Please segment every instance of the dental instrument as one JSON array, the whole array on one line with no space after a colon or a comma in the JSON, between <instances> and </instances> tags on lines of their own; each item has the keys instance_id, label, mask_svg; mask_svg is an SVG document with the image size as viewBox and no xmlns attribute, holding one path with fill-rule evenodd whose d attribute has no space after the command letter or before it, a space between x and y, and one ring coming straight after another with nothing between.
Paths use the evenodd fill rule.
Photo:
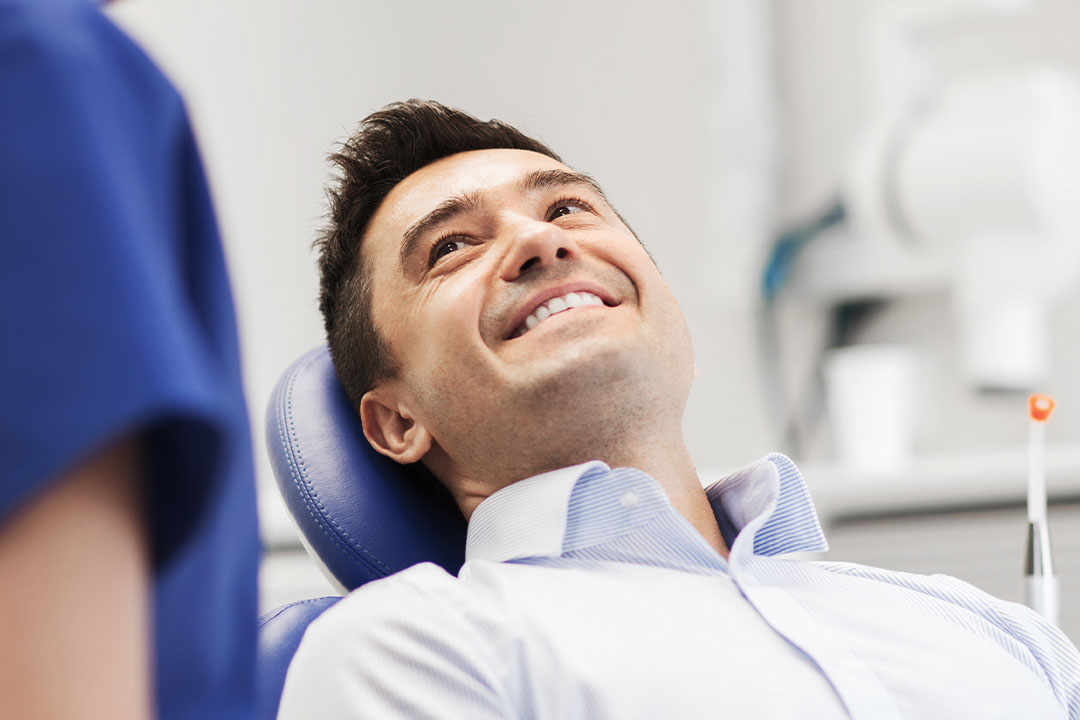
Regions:
<instances>
[{"instance_id":1,"label":"dental instrument","mask_svg":"<svg viewBox=\"0 0 1080 720\"><path fill-rule=\"evenodd\" d=\"M1059 618L1059 593L1058 580L1053 567L1047 518L1047 506L1045 468L1045 426L1055 405L1053 399L1044 394L1034 394L1029 397L1029 473L1027 507L1028 511L1028 534L1025 561L1025 604L1042 615L1049 622L1057 626Z\"/></svg>"}]
</instances>

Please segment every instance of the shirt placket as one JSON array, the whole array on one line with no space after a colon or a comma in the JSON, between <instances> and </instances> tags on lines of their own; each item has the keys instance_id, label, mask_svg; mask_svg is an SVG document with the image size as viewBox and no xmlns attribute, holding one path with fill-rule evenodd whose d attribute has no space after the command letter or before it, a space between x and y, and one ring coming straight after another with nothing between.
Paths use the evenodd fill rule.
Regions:
<instances>
[{"instance_id":1,"label":"shirt placket","mask_svg":"<svg viewBox=\"0 0 1080 720\"><path fill-rule=\"evenodd\" d=\"M743 596L772 629L809 657L833 688L854 720L902 720L902 716L892 697L875 673L846 646L839 642L818 623L794 596L786 590L771 583L768 572L770 559L758 556L738 557L733 553L729 566L730 576Z\"/></svg>"}]
</instances>

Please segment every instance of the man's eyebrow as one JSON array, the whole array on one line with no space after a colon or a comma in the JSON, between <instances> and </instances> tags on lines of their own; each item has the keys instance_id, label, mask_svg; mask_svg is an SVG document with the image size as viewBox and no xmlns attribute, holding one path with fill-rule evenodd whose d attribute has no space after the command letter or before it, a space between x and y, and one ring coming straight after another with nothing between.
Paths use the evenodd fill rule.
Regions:
<instances>
[{"instance_id":1,"label":"man's eyebrow","mask_svg":"<svg viewBox=\"0 0 1080 720\"><path fill-rule=\"evenodd\" d=\"M424 236L433 228L457 216L471 211L477 208L481 202L477 193L468 192L443 201L434 209L408 228L404 233L400 247L400 262L403 267L409 257L414 253Z\"/></svg>"},{"instance_id":2,"label":"man's eyebrow","mask_svg":"<svg viewBox=\"0 0 1080 720\"><path fill-rule=\"evenodd\" d=\"M603 190L597 181L585 173L556 169L550 169L531 172L522 178L519 183L519 187L525 191L533 191L558 188L573 185L584 185L589 187L594 191L608 204L607 198Z\"/></svg>"},{"instance_id":3,"label":"man's eyebrow","mask_svg":"<svg viewBox=\"0 0 1080 720\"><path fill-rule=\"evenodd\" d=\"M482 203L479 193L468 192L443 201L434 209L412 225L404 232L399 252L400 262L403 267L415 251L426 234L435 227L455 217L474 210ZM599 183L592 177L584 173L558 169L532 171L521 178L518 183L519 188L526 192L552 189L574 185L584 185L596 192L605 202L610 205Z\"/></svg>"}]
</instances>

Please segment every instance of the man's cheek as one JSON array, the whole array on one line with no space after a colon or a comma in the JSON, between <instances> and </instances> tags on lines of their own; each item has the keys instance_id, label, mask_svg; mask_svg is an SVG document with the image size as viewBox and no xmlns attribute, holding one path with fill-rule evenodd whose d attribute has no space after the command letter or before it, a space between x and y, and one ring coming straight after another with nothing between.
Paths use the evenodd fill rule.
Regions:
<instances>
[{"instance_id":1,"label":"man's cheek","mask_svg":"<svg viewBox=\"0 0 1080 720\"><path fill-rule=\"evenodd\" d=\"M417 345L420 349L419 359L423 366L440 375L436 380L460 376L464 365L463 353L465 340L463 328L453 324L453 318L441 318L430 324L417 336Z\"/></svg>"}]
</instances>

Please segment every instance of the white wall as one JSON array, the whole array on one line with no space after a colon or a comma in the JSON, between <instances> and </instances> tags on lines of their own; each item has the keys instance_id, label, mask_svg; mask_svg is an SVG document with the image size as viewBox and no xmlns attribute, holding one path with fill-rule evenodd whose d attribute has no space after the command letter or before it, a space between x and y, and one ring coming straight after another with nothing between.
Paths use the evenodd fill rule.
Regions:
<instances>
[{"instance_id":1,"label":"white wall","mask_svg":"<svg viewBox=\"0 0 1080 720\"><path fill-rule=\"evenodd\" d=\"M701 373L687 413L687 437L697 464L709 468L742 464L772 448L758 394L750 311L762 242L771 224L773 128L769 5L758 0L675 0L642 8L613 0L590 2L507 3L498 1L361 3L348 0L242 2L238 0L124 0L109 10L165 68L187 97L217 200L236 294L261 483L270 478L261 443L262 412L274 381L291 360L323 339L316 303L317 279L310 247L323 212L322 190L328 169L324 157L366 114L392 101L413 97L437 99L484 117L499 117L546 141L572 165L595 175L653 253L689 317Z\"/></svg>"}]
</instances>

